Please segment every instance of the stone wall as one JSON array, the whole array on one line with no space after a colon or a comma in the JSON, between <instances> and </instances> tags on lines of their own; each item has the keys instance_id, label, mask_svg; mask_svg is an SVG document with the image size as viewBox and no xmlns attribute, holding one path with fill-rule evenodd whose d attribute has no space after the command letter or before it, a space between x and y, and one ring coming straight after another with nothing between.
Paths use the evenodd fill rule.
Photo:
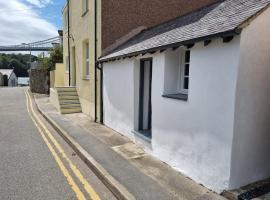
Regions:
<instances>
[{"instance_id":1,"label":"stone wall","mask_svg":"<svg viewBox=\"0 0 270 200\"><path fill-rule=\"evenodd\" d=\"M32 69L29 71L30 83L30 88L31 92L36 93L45 94L49 94L50 86L50 73L48 69Z\"/></svg>"}]
</instances>

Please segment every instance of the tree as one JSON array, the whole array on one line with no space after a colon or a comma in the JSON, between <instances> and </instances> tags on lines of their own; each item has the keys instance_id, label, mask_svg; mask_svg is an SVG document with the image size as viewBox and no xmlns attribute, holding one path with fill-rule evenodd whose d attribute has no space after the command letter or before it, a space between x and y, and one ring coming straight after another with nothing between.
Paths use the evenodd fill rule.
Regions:
<instances>
[{"instance_id":1,"label":"tree","mask_svg":"<svg viewBox=\"0 0 270 200\"><path fill-rule=\"evenodd\" d=\"M49 53L49 57L44 57L41 55L38 56L39 67L40 66L42 68L53 70L55 69L55 64L58 63L63 63L63 47L59 45L56 45Z\"/></svg>"},{"instance_id":2,"label":"tree","mask_svg":"<svg viewBox=\"0 0 270 200\"><path fill-rule=\"evenodd\" d=\"M38 63L38 66L39 68L48 69L51 67L50 58L48 57L42 57L44 56L40 54L38 57L38 61L37 59Z\"/></svg>"},{"instance_id":3,"label":"tree","mask_svg":"<svg viewBox=\"0 0 270 200\"><path fill-rule=\"evenodd\" d=\"M20 75L18 76L24 77L28 75L27 71L24 67L22 63L18 60L14 58L12 59L11 59L9 63L9 67L7 68L12 69L14 69L14 72L16 75Z\"/></svg>"},{"instance_id":4,"label":"tree","mask_svg":"<svg viewBox=\"0 0 270 200\"><path fill-rule=\"evenodd\" d=\"M0 54L0 69L14 69L15 73L18 77L26 77L28 76L28 72L30 59L30 54ZM37 57L32 55L31 56L31 61L36 61L37 59Z\"/></svg>"},{"instance_id":5,"label":"tree","mask_svg":"<svg viewBox=\"0 0 270 200\"><path fill-rule=\"evenodd\" d=\"M9 61L7 57L6 57L4 53L3 56L0 57L0 68L4 69L8 69L9 65Z\"/></svg>"},{"instance_id":6,"label":"tree","mask_svg":"<svg viewBox=\"0 0 270 200\"><path fill-rule=\"evenodd\" d=\"M60 45L56 45L52 51L51 50L49 54L50 56L50 60L52 65L53 65L52 67L54 68L56 63L63 63L63 47Z\"/></svg>"}]
</instances>

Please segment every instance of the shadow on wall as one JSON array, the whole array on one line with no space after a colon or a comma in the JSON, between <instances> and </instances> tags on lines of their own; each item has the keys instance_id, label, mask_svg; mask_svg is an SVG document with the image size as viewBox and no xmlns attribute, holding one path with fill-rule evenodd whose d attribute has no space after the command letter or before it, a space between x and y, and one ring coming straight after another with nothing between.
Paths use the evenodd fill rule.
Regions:
<instances>
[{"instance_id":1,"label":"shadow on wall","mask_svg":"<svg viewBox=\"0 0 270 200\"><path fill-rule=\"evenodd\" d=\"M5 75L3 77L3 86L6 86L4 87L8 86L8 77L9 76Z\"/></svg>"},{"instance_id":2,"label":"shadow on wall","mask_svg":"<svg viewBox=\"0 0 270 200\"><path fill-rule=\"evenodd\" d=\"M4 86L4 83L3 76L0 72L0 87Z\"/></svg>"}]
</instances>

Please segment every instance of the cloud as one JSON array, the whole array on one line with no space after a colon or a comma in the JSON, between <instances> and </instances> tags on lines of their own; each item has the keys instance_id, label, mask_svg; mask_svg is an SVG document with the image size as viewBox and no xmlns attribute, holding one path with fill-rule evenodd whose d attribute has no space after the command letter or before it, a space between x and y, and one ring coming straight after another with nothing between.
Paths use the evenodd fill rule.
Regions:
<instances>
[{"instance_id":1,"label":"cloud","mask_svg":"<svg viewBox=\"0 0 270 200\"><path fill-rule=\"evenodd\" d=\"M42 40L52 37L57 36L57 30L56 26L49 22L44 18L31 6L24 1L20 0L12 0L6 1L0 0L0 45L8 45L26 43ZM51 3L51 0L27 0L29 3L32 2L31 4L36 4L35 6L39 7L43 5Z\"/></svg>"},{"instance_id":2,"label":"cloud","mask_svg":"<svg viewBox=\"0 0 270 200\"><path fill-rule=\"evenodd\" d=\"M52 0L27 0L25 1L35 6L40 8L44 7L49 4L52 4Z\"/></svg>"}]
</instances>

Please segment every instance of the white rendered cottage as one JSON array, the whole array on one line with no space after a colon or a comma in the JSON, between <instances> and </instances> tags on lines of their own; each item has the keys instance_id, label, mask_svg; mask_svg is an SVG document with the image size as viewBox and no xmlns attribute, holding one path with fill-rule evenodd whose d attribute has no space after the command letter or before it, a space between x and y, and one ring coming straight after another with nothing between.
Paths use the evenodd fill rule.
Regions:
<instances>
[{"instance_id":1,"label":"white rendered cottage","mask_svg":"<svg viewBox=\"0 0 270 200\"><path fill-rule=\"evenodd\" d=\"M0 72L3 76L2 86L15 87L18 85L18 82L16 74L14 73L14 69L0 69Z\"/></svg>"},{"instance_id":2,"label":"white rendered cottage","mask_svg":"<svg viewBox=\"0 0 270 200\"><path fill-rule=\"evenodd\" d=\"M270 162L269 157L270 145L270 0L225 0L142 32L110 54L101 58L100 63L103 73L103 102L104 124L109 127L131 138L157 157L193 179L218 192L224 190L233 189L270 176Z\"/></svg>"}]
</instances>

